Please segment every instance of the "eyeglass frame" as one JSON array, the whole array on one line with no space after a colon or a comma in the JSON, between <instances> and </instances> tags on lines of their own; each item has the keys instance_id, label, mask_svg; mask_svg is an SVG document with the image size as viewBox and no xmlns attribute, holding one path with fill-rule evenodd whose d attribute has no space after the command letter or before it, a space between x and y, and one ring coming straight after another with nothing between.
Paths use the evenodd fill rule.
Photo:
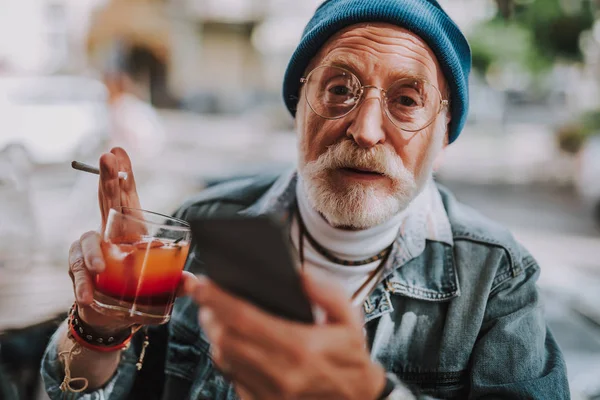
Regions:
<instances>
[{"instance_id":1,"label":"eyeglass frame","mask_svg":"<svg viewBox=\"0 0 600 400\"><path fill-rule=\"evenodd\" d=\"M360 86L360 91L358 95L358 100L354 106L347 112L337 117L327 117L323 116L316 111L311 104L308 98L308 92L306 89L304 94L308 105L316 115L327 120L337 120L345 117L357 109L364 100L365 89L373 88L380 91L384 100L384 113L393 125L400 130L412 133L419 132L431 126L444 108L449 107L450 101L444 98L440 90L434 85L426 79L417 79L420 81L426 83L435 89L440 97L439 109L432 117L431 121L421 128L414 130L405 129L397 125L389 114L389 108L387 105L387 91L402 79L399 79L392 83L386 90L373 85L363 85L359 77L351 71L345 68L339 66L326 64L318 66L313 69L304 77L300 78L300 84L307 84L311 76L315 71L321 68L335 68L343 71L355 77ZM403 79L412 79L408 77Z\"/></svg>"}]
</instances>

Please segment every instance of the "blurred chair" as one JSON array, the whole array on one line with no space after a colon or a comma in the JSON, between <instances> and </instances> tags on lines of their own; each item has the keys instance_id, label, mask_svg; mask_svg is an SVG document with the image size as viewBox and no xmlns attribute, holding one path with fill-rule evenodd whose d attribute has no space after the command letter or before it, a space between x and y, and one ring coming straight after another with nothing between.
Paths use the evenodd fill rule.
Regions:
<instances>
[{"instance_id":1,"label":"blurred chair","mask_svg":"<svg viewBox=\"0 0 600 400\"><path fill-rule=\"evenodd\" d=\"M0 366L0 400L17 400L17 395L14 389L12 382L8 378L3 368L1 363Z\"/></svg>"},{"instance_id":2,"label":"blurred chair","mask_svg":"<svg viewBox=\"0 0 600 400\"><path fill-rule=\"evenodd\" d=\"M32 164L26 149L21 144L10 144L0 150L0 267L26 268L31 262L32 248L38 243L36 239L36 227L31 199L30 183Z\"/></svg>"},{"instance_id":3,"label":"blurred chair","mask_svg":"<svg viewBox=\"0 0 600 400\"><path fill-rule=\"evenodd\" d=\"M4 332L0 339L0 368L0 387L0 400L10 400L17 398L21 400L37 400L41 380L40 369L42 357L52 335L68 314L64 313L46 322L19 330ZM14 397L5 397L10 395Z\"/></svg>"}]
</instances>

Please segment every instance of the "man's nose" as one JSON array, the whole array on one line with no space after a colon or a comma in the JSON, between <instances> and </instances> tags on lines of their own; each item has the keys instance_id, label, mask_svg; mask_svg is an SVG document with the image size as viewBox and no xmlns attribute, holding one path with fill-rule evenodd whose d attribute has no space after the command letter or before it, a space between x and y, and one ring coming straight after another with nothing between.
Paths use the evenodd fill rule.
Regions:
<instances>
[{"instance_id":1,"label":"man's nose","mask_svg":"<svg viewBox=\"0 0 600 400\"><path fill-rule=\"evenodd\" d=\"M376 88L373 88L377 90L368 90L357 109L352 122L347 131L347 135L351 137L362 148L369 148L385 142L386 138L384 127L385 120L383 113L383 101L381 91Z\"/></svg>"}]
</instances>

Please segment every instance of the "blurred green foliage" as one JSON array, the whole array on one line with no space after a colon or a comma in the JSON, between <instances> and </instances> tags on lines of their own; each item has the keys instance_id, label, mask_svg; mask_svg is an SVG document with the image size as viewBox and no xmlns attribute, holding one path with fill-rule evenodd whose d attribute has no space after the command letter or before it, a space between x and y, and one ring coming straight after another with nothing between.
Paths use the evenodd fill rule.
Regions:
<instances>
[{"instance_id":1,"label":"blurred green foliage","mask_svg":"<svg viewBox=\"0 0 600 400\"><path fill-rule=\"evenodd\" d=\"M578 152L589 136L600 134L600 110L594 110L592 111L588 111L579 116L578 121L570 122L562 126L557 130L556 135L560 148L566 152L574 154Z\"/></svg>"},{"instance_id":2,"label":"blurred green foliage","mask_svg":"<svg viewBox=\"0 0 600 400\"><path fill-rule=\"evenodd\" d=\"M546 71L558 60L566 62L578 62L582 60L580 41L581 34L592 27L594 22L594 7L591 0L569 0L576 5L572 10L566 10L563 4L566 0L530 0L525 2L513 0L496 0L500 5L498 13L493 19L484 22L475 28L469 38L473 53L473 68L481 74L485 74L492 68L502 68L510 64L517 64L526 71L537 73Z\"/></svg>"},{"instance_id":3,"label":"blurred green foliage","mask_svg":"<svg viewBox=\"0 0 600 400\"><path fill-rule=\"evenodd\" d=\"M484 75L490 68L502 69L512 64L517 64L521 66L527 66L527 70L537 71L546 69L551 63L545 58L540 56L539 50L534 44L531 31L516 24L498 18L477 26L473 32L470 41L473 59L473 68Z\"/></svg>"}]
</instances>

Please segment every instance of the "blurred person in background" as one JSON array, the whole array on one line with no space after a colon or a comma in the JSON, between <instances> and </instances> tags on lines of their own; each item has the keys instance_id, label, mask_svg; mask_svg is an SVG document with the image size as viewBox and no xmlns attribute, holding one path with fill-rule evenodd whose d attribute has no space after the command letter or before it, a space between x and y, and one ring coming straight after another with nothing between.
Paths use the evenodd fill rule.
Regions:
<instances>
[{"instance_id":1,"label":"blurred person in background","mask_svg":"<svg viewBox=\"0 0 600 400\"><path fill-rule=\"evenodd\" d=\"M102 78L108 90L108 100L111 116L111 126L109 142L110 147L123 147L128 149L131 157L137 163L146 163L159 155L164 146L166 138L165 130L159 115L153 106L140 98L134 79L135 61L128 51L127 47L121 43L117 43L111 48Z\"/></svg>"},{"instance_id":2,"label":"blurred person in background","mask_svg":"<svg viewBox=\"0 0 600 400\"><path fill-rule=\"evenodd\" d=\"M151 328L143 368L137 373L135 366L144 337L136 334L129 349L120 352L120 343L107 344L105 338L127 338L133 334L133 322L112 319L91 310L94 275L104 269L99 233L88 232L72 245L69 259L77 306L75 315L86 323L90 337L103 339L102 349L87 347L69 365L70 376L87 378L89 386L82 398L135 399L380 399L449 398L566 399L569 393L563 356L545 322L536 283L540 270L535 260L505 229L458 202L449 191L432 180L434 164L446 146L458 138L467 117L471 52L464 36L435 0L328 0L314 13L290 61L283 85L285 103L297 122L299 170L273 177L260 177L230 182L205 191L182 206L175 216L185 219L214 216L269 215L288 221L290 240L302 259L302 279L307 297L324 312L324 320L313 325L292 322L270 315L241 299L231 295L204 278L185 272L179 299L169 324ZM124 149L116 148L101 157L99 196L104 224L111 206L140 207L130 160ZM49 396L59 400L65 367L57 355L73 347L63 323L48 348L41 368ZM197 273L202 271L202 255L191 252L186 270ZM119 170L129 172L128 181L118 181Z\"/></svg>"}]
</instances>

